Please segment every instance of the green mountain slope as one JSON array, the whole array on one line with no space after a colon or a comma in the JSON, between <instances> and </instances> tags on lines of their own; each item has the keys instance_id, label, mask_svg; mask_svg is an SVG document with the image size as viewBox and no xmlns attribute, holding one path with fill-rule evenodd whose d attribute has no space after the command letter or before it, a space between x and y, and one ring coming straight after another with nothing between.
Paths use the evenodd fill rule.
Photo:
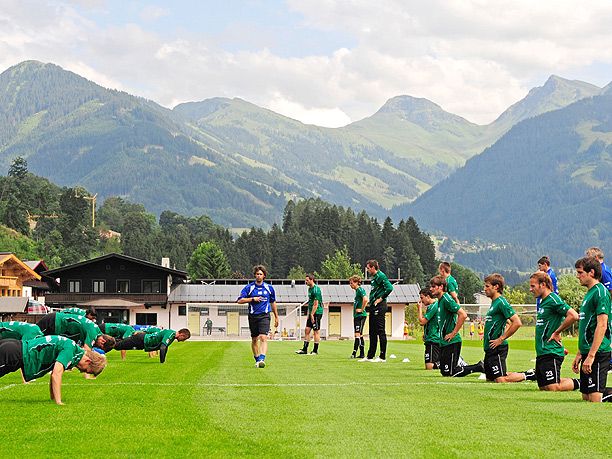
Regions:
<instances>
[{"instance_id":1,"label":"green mountain slope","mask_svg":"<svg viewBox=\"0 0 612 459\"><path fill-rule=\"evenodd\" d=\"M531 247L539 246L546 250L557 250L573 257L579 256L589 246L612 247L612 95L603 95L582 100L564 108L520 122L490 148L467 162L465 166L421 196L411 205L395 209L394 216L414 215L425 228L439 230L459 238L509 242Z\"/></svg>"}]
</instances>

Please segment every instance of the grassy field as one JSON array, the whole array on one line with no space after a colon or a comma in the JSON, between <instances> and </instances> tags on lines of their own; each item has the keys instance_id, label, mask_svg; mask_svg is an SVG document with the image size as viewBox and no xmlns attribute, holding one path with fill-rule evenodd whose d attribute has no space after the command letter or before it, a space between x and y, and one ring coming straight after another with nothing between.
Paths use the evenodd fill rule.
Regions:
<instances>
[{"instance_id":1,"label":"grassy field","mask_svg":"<svg viewBox=\"0 0 612 459\"><path fill-rule=\"evenodd\" d=\"M216 457L492 457L610 457L610 424L612 404L585 404L578 393L543 393L531 382L497 385L478 380L478 374L452 380L422 369L422 343L390 341L389 352L398 356L382 364L362 363L348 359L353 344L349 341L322 342L320 356L298 356L292 352L299 346L294 342L271 342L267 368L255 369L247 342L190 342L173 344L163 366L140 351L128 352L128 360L122 363L117 352L109 353L109 366L97 380L85 380L76 372L65 373L63 389L64 406L55 406L48 398L48 376L25 386L16 372L0 379L1 435L0 457ZM512 341L508 362L509 370L523 370L533 366L533 341ZM463 356L471 364L482 357L479 341L465 342ZM570 376L568 360L564 365L564 376ZM573 353L577 344L571 341L566 344ZM411 363L401 363L407 356Z\"/></svg>"}]
</instances>

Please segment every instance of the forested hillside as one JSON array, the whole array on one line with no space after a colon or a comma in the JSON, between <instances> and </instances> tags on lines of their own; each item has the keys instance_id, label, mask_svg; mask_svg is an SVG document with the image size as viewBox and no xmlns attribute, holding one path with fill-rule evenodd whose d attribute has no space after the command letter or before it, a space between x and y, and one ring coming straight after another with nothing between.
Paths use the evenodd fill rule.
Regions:
<instances>
[{"instance_id":1,"label":"forested hillside","mask_svg":"<svg viewBox=\"0 0 612 459\"><path fill-rule=\"evenodd\" d=\"M394 216L413 215L428 229L436 229L459 238L505 241L541 250L542 254L557 251L575 259L590 245L612 248L612 95L603 95L582 100L562 109L544 114L517 124L495 144L467 162L465 166L424 194L410 206L396 209Z\"/></svg>"}]
</instances>

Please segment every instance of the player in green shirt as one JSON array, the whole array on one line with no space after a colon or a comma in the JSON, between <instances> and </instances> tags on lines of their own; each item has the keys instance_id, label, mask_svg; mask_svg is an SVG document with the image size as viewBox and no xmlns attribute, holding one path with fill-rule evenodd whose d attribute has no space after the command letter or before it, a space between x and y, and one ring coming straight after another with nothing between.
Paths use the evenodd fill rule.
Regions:
<instances>
[{"instance_id":1,"label":"player in green shirt","mask_svg":"<svg viewBox=\"0 0 612 459\"><path fill-rule=\"evenodd\" d=\"M73 307L69 308L66 308L60 311L66 314L70 314L79 316L83 316L92 321L95 322L97 318L97 314L93 308L86 310L77 307Z\"/></svg>"},{"instance_id":2,"label":"player in green shirt","mask_svg":"<svg viewBox=\"0 0 612 459\"><path fill-rule=\"evenodd\" d=\"M371 276L369 300L369 317L368 321L370 338L367 356L359 361L380 362L386 362L387 341L386 330L387 297L393 290L393 286L390 282L385 273L379 270L379 264L377 260L371 259L366 262L367 273ZM379 340L380 342L380 352L379 357L375 357Z\"/></svg>"},{"instance_id":3,"label":"player in green shirt","mask_svg":"<svg viewBox=\"0 0 612 459\"><path fill-rule=\"evenodd\" d=\"M321 289L316 283L315 276L312 274L306 274L305 282L308 287L308 316L305 328L305 335L303 348L296 351L296 354L302 354L306 355L310 340L310 332L313 331L314 339L314 345L310 355L318 355L318 351L320 339L320 333L321 321L323 313L323 303Z\"/></svg>"},{"instance_id":4,"label":"player in green shirt","mask_svg":"<svg viewBox=\"0 0 612 459\"><path fill-rule=\"evenodd\" d=\"M440 262L438 269L440 275L445 278L447 285L447 290L446 290L456 303L460 304L458 296L458 284L455 278L451 274L452 268L450 262Z\"/></svg>"},{"instance_id":5,"label":"player in green shirt","mask_svg":"<svg viewBox=\"0 0 612 459\"><path fill-rule=\"evenodd\" d=\"M430 281L430 289L433 296L438 299L438 309L440 329L440 371L443 376L458 377L462 377L475 372L484 372L484 365L482 361L472 365L459 365L462 342L459 332L465 320L468 316L467 312L456 303L446 290L446 280L443 276L439 275L433 277Z\"/></svg>"},{"instance_id":6,"label":"player in green shirt","mask_svg":"<svg viewBox=\"0 0 612 459\"><path fill-rule=\"evenodd\" d=\"M439 369L440 360L440 338L439 323L438 304L437 299L433 297L429 287L420 290L419 294L420 300L417 305L418 307L418 318L419 322L424 328L423 339L425 347L425 370Z\"/></svg>"},{"instance_id":7,"label":"player in green shirt","mask_svg":"<svg viewBox=\"0 0 612 459\"><path fill-rule=\"evenodd\" d=\"M136 332L132 326L126 324L118 323L103 323L99 325L99 327L102 333L107 334L115 338L116 342L128 338ZM126 350L121 350L121 356L122 360L125 360L127 352Z\"/></svg>"},{"instance_id":8,"label":"player in green shirt","mask_svg":"<svg viewBox=\"0 0 612 459\"><path fill-rule=\"evenodd\" d=\"M13 339L24 340L32 339L43 335L42 331L37 325L24 322L14 321L8 322L0 322L0 339L5 339L9 338Z\"/></svg>"},{"instance_id":9,"label":"player in green shirt","mask_svg":"<svg viewBox=\"0 0 612 459\"><path fill-rule=\"evenodd\" d=\"M574 372L580 374L580 388L583 400L591 402L601 402L606 388L607 376L610 365L611 349L611 326L609 322L611 315L611 306L610 293L600 281L602 274L601 265L595 257L585 257L576 261L575 265L577 277L581 285L588 289L581 304L580 312L578 352L572 366Z\"/></svg>"},{"instance_id":10,"label":"player in green shirt","mask_svg":"<svg viewBox=\"0 0 612 459\"><path fill-rule=\"evenodd\" d=\"M105 352L112 350L115 344L115 339L108 335L103 334L97 325L90 320L82 316L61 312L46 314L37 323L44 335L60 335L74 340L79 344L89 350L95 347L102 349Z\"/></svg>"},{"instance_id":11,"label":"player in green shirt","mask_svg":"<svg viewBox=\"0 0 612 459\"><path fill-rule=\"evenodd\" d=\"M143 350L146 352L160 351L160 363L164 363L166 358L168 347L172 344L174 340L181 342L185 341L191 337L191 333L188 329L184 328L176 332L170 329L162 330L155 332L148 333L144 332L138 332L125 339L121 340L115 347L116 350Z\"/></svg>"},{"instance_id":12,"label":"player in green shirt","mask_svg":"<svg viewBox=\"0 0 612 459\"><path fill-rule=\"evenodd\" d=\"M561 367L564 359L565 351L561 341L561 333L578 320L578 314L561 299L558 295L553 292L553 285L550 276L546 273L539 271L530 275L530 291L537 297L541 298L537 311L535 336L536 358L535 376L540 390L553 391L571 391L579 388L579 379L561 378Z\"/></svg>"},{"instance_id":13,"label":"player in green shirt","mask_svg":"<svg viewBox=\"0 0 612 459\"><path fill-rule=\"evenodd\" d=\"M52 336L45 336L23 341L12 339L0 340L0 377L11 372L21 369L24 380L29 381L40 377L47 373L51 372L50 385L50 392L51 398L57 405L63 405L61 393L62 376L65 370L76 368L82 372L96 376L106 367L106 358L98 353L82 349L73 341L64 337L56 335Z\"/></svg>"},{"instance_id":14,"label":"player in green shirt","mask_svg":"<svg viewBox=\"0 0 612 459\"><path fill-rule=\"evenodd\" d=\"M485 353L484 364L486 379L498 383L507 383L524 381L529 377L534 378L535 374L534 369L526 372L507 372L506 361L508 353L508 345L507 341L522 325L521 320L507 300L502 294L505 286L505 280L499 273L492 273L484 279L484 294L491 299L491 305L486 315L483 344Z\"/></svg>"},{"instance_id":15,"label":"player in green shirt","mask_svg":"<svg viewBox=\"0 0 612 459\"><path fill-rule=\"evenodd\" d=\"M361 286L362 280L359 275L354 275L349 278L349 285L355 292L353 308L354 328L354 348L350 358L364 358L365 356L364 352L365 346L363 335L363 330L367 316L366 308L368 303L368 298L365 289ZM357 352L358 348L360 352L358 357Z\"/></svg>"}]
</instances>

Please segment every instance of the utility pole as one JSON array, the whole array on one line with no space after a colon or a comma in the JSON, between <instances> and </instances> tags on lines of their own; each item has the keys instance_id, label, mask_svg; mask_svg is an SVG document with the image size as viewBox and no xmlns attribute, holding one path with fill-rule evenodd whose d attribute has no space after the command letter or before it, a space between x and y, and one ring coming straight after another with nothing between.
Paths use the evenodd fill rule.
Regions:
<instances>
[{"instance_id":1,"label":"utility pole","mask_svg":"<svg viewBox=\"0 0 612 459\"><path fill-rule=\"evenodd\" d=\"M92 196L93 197L85 196L81 196L86 200L91 201L92 209L92 227L95 227L95 213L96 203L97 193Z\"/></svg>"}]
</instances>

